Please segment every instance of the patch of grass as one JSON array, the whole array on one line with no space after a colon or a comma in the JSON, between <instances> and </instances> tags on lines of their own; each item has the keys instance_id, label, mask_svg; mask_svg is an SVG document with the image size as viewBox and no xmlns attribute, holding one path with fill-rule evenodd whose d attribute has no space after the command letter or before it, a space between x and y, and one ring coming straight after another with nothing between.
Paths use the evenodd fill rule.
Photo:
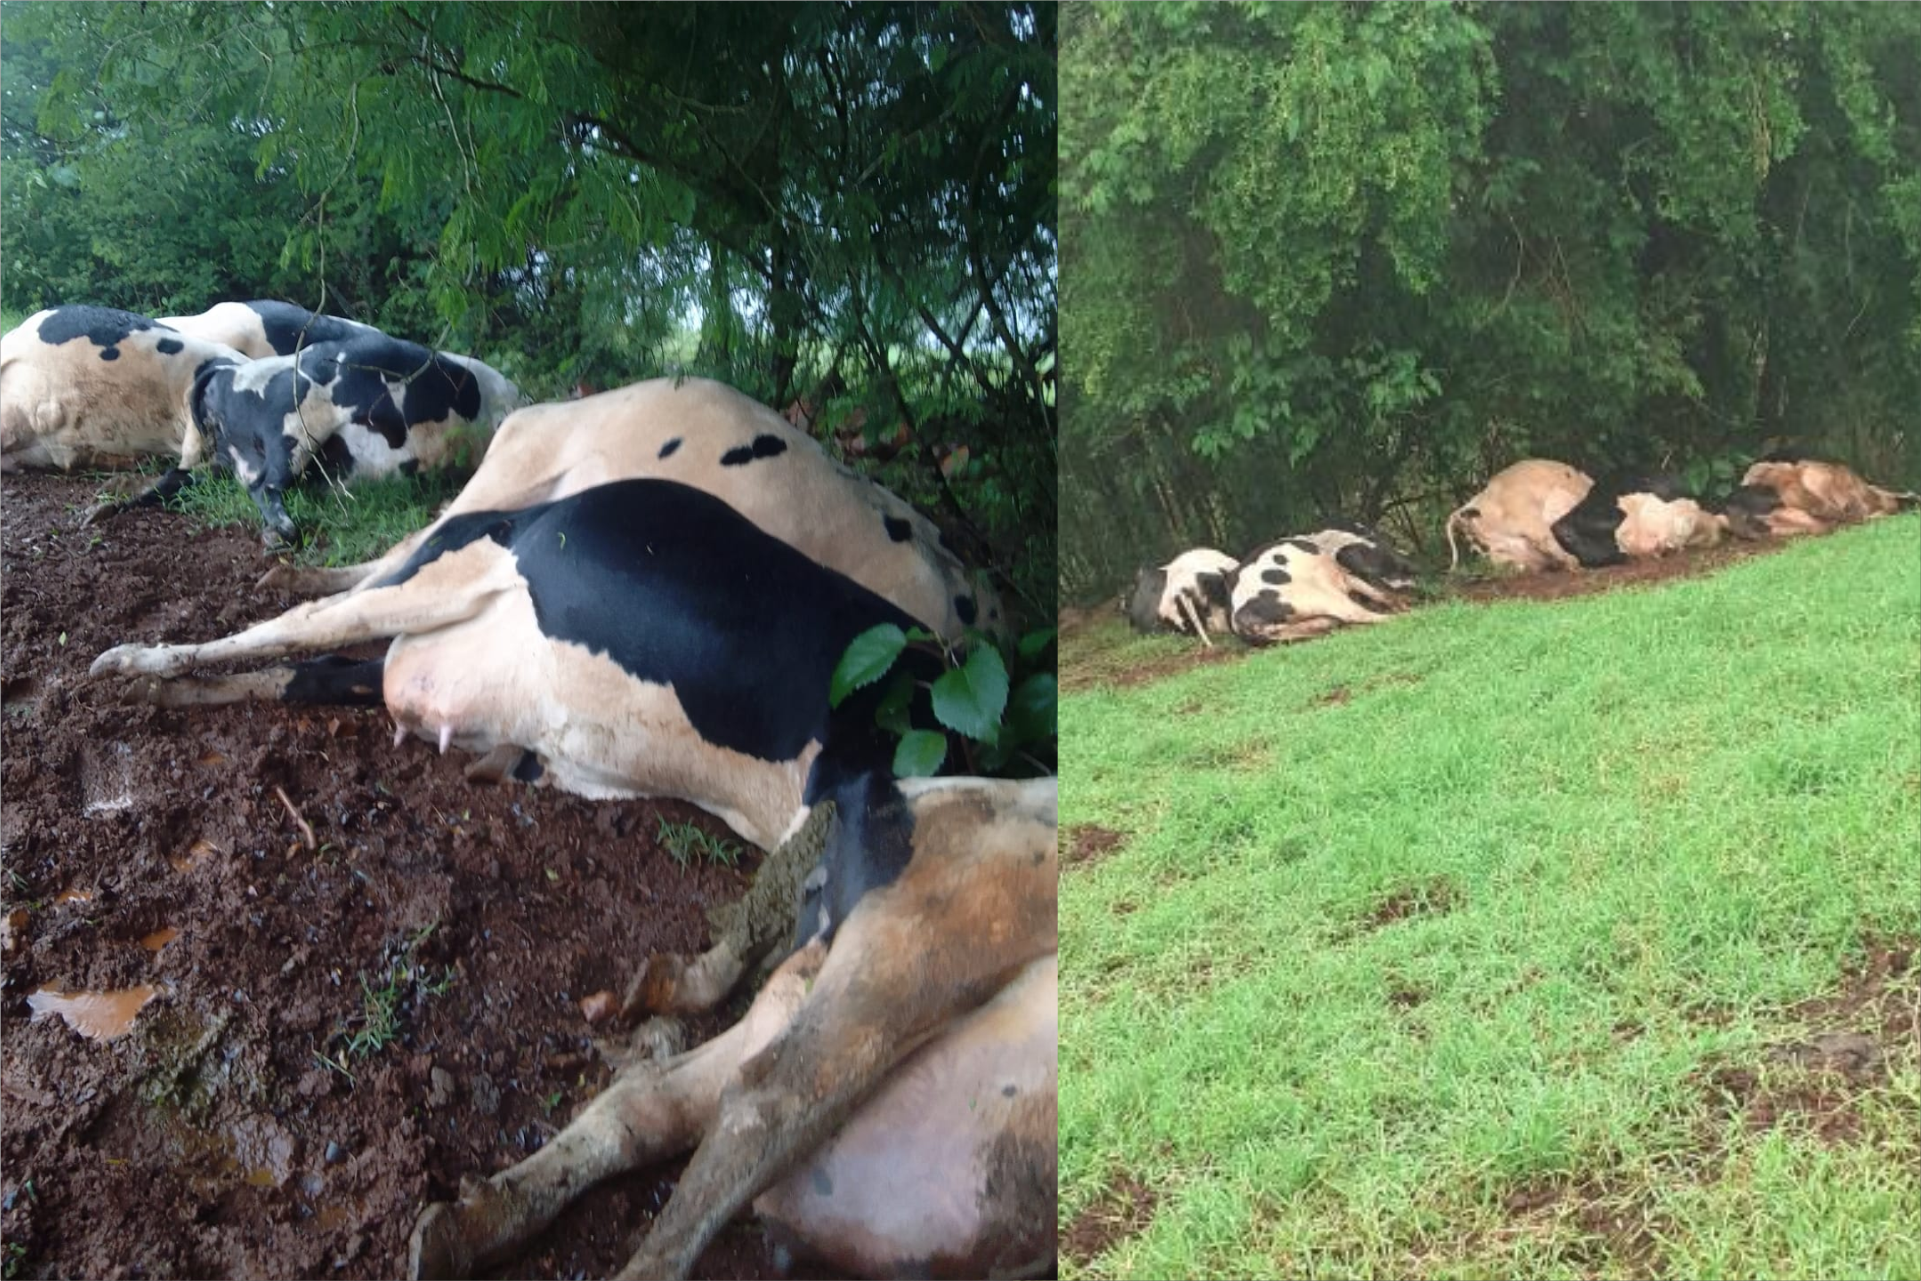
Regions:
<instances>
[{"instance_id":1,"label":"patch of grass","mask_svg":"<svg viewBox=\"0 0 1921 1281\"><path fill-rule=\"evenodd\" d=\"M668 852L679 868L684 869L697 858L726 867L734 867L738 862L741 850L735 842L711 835L692 823L674 823L659 817L655 842Z\"/></svg>"},{"instance_id":2,"label":"patch of grass","mask_svg":"<svg viewBox=\"0 0 1921 1281\"><path fill-rule=\"evenodd\" d=\"M297 564L346 565L372 559L431 522L441 507L458 493L464 478L442 471L358 482L350 489L336 487L314 475L285 495L285 507L302 534L302 547L290 556ZM204 527L242 525L258 534L262 524L258 509L232 472L207 470L167 502L168 509L184 513Z\"/></svg>"},{"instance_id":3,"label":"patch of grass","mask_svg":"<svg viewBox=\"0 0 1921 1281\"><path fill-rule=\"evenodd\" d=\"M1101 627L1066 648L1061 713L1063 830L1093 826L1118 835L1107 855L1065 867L1061 895L1060 1217L1065 1239L1094 1241L1087 1256L1064 1251L1062 1276L1920 1276L1921 1030L1876 1028L1886 1072L1852 1090L1846 1140L1790 1114L1764 1128L1729 1118L1701 1083L1717 1066L1767 1064L1770 1048L1822 1031L1814 1011L1880 939L1921 938L1921 520L1910 515L1817 539L1695 579L1555 603L1439 604L1382 625L1126 686L1082 681L1077 658L1117 676L1194 643L1127 639ZM1115 1188L1133 1188L1151 1214L1119 1214Z\"/></svg>"},{"instance_id":4,"label":"patch of grass","mask_svg":"<svg viewBox=\"0 0 1921 1281\"><path fill-rule=\"evenodd\" d=\"M361 1012L333 1031L327 1042L328 1054L315 1053L316 1060L352 1080L351 1063L369 1059L403 1036L409 1021L429 998L446 993L454 982L455 972L450 966L437 970L419 961L417 953L437 929L437 921L389 948L384 968L371 977L366 971L358 977L363 1001Z\"/></svg>"}]
</instances>

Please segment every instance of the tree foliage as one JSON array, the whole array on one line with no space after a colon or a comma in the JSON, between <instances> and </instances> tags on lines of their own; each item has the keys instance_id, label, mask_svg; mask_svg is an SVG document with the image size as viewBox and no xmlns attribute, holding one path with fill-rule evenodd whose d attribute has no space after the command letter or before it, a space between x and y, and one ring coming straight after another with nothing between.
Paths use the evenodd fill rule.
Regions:
<instances>
[{"instance_id":1,"label":"tree foliage","mask_svg":"<svg viewBox=\"0 0 1921 1281\"><path fill-rule=\"evenodd\" d=\"M1822 446L1891 481L1921 480L1921 77L1921 10L1909 5L1089 5L1069 7L1064 37L1065 317L1063 588L1083 597L1184 546L1209 542L1232 552L1336 513L1379 520L1418 545L1432 537L1437 515L1505 463L1536 453L1583 465L1673 465L1707 488L1772 441Z\"/></svg>"},{"instance_id":2,"label":"tree foliage","mask_svg":"<svg viewBox=\"0 0 1921 1281\"><path fill-rule=\"evenodd\" d=\"M195 310L226 296L281 295L490 357L535 391L553 395L578 380L605 387L674 369L720 376L768 402L824 401L826 427L864 419L874 437L907 423L913 444L887 480L930 508L977 554L998 558L1035 611L1051 608L1054 572L1055 15L1052 4L448 4L384 2L0 6L6 37L4 211L11 232L3 300L10 309L84 300L158 312ZM965 465L937 465L965 445Z\"/></svg>"}]
</instances>

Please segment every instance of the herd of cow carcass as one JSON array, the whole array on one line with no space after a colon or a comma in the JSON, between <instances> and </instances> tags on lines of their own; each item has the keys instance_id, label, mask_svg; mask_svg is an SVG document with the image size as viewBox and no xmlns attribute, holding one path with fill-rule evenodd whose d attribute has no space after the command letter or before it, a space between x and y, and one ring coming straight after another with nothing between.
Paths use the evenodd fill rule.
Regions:
<instances>
[{"instance_id":1,"label":"herd of cow carcass","mask_svg":"<svg viewBox=\"0 0 1921 1281\"><path fill-rule=\"evenodd\" d=\"M590 798L677 796L711 811L779 862L805 858L782 943L766 956L727 956L721 984L648 983L627 1013L709 1009L757 962L768 977L740 1023L690 1054L632 1066L542 1152L422 1212L410 1246L412 1275L469 1275L538 1233L593 1181L694 1148L686 1173L623 1276L684 1276L708 1240L750 1202L786 1242L860 1275L1017 1275L1043 1273L1055 1258L1055 780L893 779L891 741L875 725L878 683L830 707L830 677L852 638L879 623L926 627L952 644L1008 632L999 599L911 505L840 463L771 410L713 381L659 379L563 403L532 405L495 369L285 303L250 301L164 321L84 305L43 310L0 340L0 459L6 467L86 468L162 455L176 466L136 502L154 502L204 464L232 466L259 505L271 539L293 537L280 494L316 458L339 480L444 462L463 433L481 450L478 471L436 520L375 561L342 569L275 568L269 580L313 599L234 635L200 644L122 644L93 662L94 678L132 678L128 693L170 708L258 699L386 706L400 747L410 734L477 754L469 778L541 781ZM383 639L385 657L353 662L332 652ZM257 666L241 674L190 676L195 668L241 660ZM682 974L655 956L641 974Z\"/></svg>"},{"instance_id":2,"label":"herd of cow carcass","mask_svg":"<svg viewBox=\"0 0 1921 1281\"><path fill-rule=\"evenodd\" d=\"M1621 471L1596 479L1565 463L1530 458L1507 467L1445 521L1451 571L1459 565L1458 534L1494 564L1529 572L1597 568L1716 545L1729 536L1751 541L1819 533L1921 504L1921 496L1872 486L1843 464L1781 451L1753 463L1727 501L1716 508L1686 493L1671 474ZM1347 523L1259 547L1241 561L1208 547L1186 551L1160 567L1143 567L1120 607L1137 630L1188 633L1211 647L1213 634L1231 634L1254 646L1311 639L1344 626L1377 623L1408 609L1416 580L1416 568L1375 531Z\"/></svg>"}]
</instances>

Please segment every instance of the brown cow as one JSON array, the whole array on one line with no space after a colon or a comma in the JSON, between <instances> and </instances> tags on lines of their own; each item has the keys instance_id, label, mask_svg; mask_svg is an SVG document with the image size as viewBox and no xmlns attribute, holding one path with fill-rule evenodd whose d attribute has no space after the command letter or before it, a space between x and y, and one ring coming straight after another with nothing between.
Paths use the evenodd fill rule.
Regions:
<instances>
[{"instance_id":1,"label":"brown cow","mask_svg":"<svg viewBox=\"0 0 1921 1281\"><path fill-rule=\"evenodd\" d=\"M426 1208L409 1243L411 1277L471 1276L541 1232L585 1189L610 1176L696 1149L673 1194L620 1277L682 1278L717 1232L750 1203L782 1240L820 1256L847 1276L1038 1276L1056 1258L1056 981L1057 789L1052 778L1028 782L948 779L870 783L838 793L823 853L801 901L796 946L734 1028L689 1054L629 1067L540 1153L484 1181L465 1179L458 1201Z\"/></svg>"},{"instance_id":2,"label":"brown cow","mask_svg":"<svg viewBox=\"0 0 1921 1281\"><path fill-rule=\"evenodd\" d=\"M1746 539L1828 533L1837 527L1887 515L1921 502L1921 495L1892 491L1870 484L1845 465L1782 453L1767 456L1750 467L1726 506L1729 529Z\"/></svg>"},{"instance_id":3,"label":"brown cow","mask_svg":"<svg viewBox=\"0 0 1921 1281\"><path fill-rule=\"evenodd\" d=\"M1450 548L1450 572L1458 566L1459 552L1455 539L1457 526L1466 536L1471 546L1480 549L1491 562L1531 571L1572 568L1577 562L1556 539L1552 527L1585 497L1593 482L1588 475L1564 463L1535 459L1519 462L1496 474L1480 492L1447 518L1446 533Z\"/></svg>"}]
</instances>

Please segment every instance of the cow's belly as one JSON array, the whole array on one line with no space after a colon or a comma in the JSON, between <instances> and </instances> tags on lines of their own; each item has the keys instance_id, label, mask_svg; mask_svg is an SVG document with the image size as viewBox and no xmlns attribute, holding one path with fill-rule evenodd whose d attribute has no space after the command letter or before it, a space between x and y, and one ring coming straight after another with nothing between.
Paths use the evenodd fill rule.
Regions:
<instances>
[{"instance_id":1,"label":"cow's belly","mask_svg":"<svg viewBox=\"0 0 1921 1281\"><path fill-rule=\"evenodd\" d=\"M394 640L384 667L384 700L398 725L436 744L445 725L453 745L481 754L505 743L534 752L543 766L542 782L591 799L666 797L687 800L713 814L759 848L773 849L801 809L805 782L820 745L812 741L791 761L767 761L708 742L695 730L672 686L638 680L609 659L572 642L555 640L541 633L525 590L498 591L478 614L464 622Z\"/></svg>"},{"instance_id":2,"label":"cow's belly","mask_svg":"<svg viewBox=\"0 0 1921 1281\"><path fill-rule=\"evenodd\" d=\"M755 1211L785 1240L854 1276L1005 1276L1037 1271L1054 1258L1057 1238L1054 1191L1056 1175L1057 961L1050 955L1034 962L995 999L915 1053L834 1137L756 1201Z\"/></svg>"}]
</instances>

